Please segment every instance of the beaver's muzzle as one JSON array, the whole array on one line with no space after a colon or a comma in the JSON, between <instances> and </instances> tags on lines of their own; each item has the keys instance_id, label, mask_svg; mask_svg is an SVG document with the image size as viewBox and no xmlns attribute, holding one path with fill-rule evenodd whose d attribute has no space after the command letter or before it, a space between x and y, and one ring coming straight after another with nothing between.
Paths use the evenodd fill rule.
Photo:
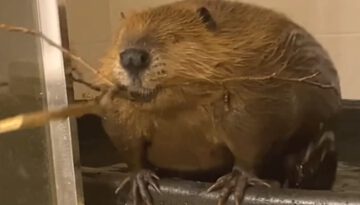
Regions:
<instances>
[{"instance_id":1,"label":"beaver's muzzle","mask_svg":"<svg viewBox=\"0 0 360 205\"><path fill-rule=\"evenodd\" d=\"M146 50L137 48L130 48L120 53L120 63L122 66L132 78L137 78L141 72L148 68L150 64L150 54Z\"/></svg>"}]
</instances>

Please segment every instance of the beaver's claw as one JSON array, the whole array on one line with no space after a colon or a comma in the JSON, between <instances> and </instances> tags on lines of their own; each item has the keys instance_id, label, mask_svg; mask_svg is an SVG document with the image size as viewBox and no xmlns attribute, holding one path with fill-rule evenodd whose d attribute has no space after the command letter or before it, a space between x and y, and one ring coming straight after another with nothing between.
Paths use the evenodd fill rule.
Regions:
<instances>
[{"instance_id":1,"label":"beaver's claw","mask_svg":"<svg viewBox=\"0 0 360 205\"><path fill-rule=\"evenodd\" d=\"M124 180L118 187L115 191L116 195L127 183L131 183L131 190L129 194L128 202L125 204L129 204L138 205L142 203L140 202L143 202L147 205L152 205L152 198L148 188L149 184L156 192L160 193L160 189L158 183L159 177L149 170L142 170L138 172L124 179Z\"/></svg>"},{"instance_id":2,"label":"beaver's claw","mask_svg":"<svg viewBox=\"0 0 360 205\"><path fill-rule=\"evenodd\" d=\"M231 173L221 177L206 191L209 192L213 192L213 191L221 189L221 191L218 200L218 205L225 205L229 197L233 192L234 195L235 203L236 205L240 205L244 195L245 190L249 185L254 186L263 186L270 187L270 184L262 180L257 178L238 168L234 168L232 172Z\"/></svg>"}]
</instances>

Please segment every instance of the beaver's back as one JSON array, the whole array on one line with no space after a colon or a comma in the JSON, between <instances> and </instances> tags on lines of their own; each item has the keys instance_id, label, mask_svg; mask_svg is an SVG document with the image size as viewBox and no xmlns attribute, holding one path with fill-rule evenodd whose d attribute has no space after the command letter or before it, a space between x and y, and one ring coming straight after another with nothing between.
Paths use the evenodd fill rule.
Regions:
<instances>
[{"instance_id":1,"label":"beaver's back","mask_svg":"<svg viewBox=\"0 0 360 205\"><path fill-rule=\"evenodd\" d=\"M286 63L288 68L284 72L299 76L299 72L303 71L314 72L320 71L321 73L316 80L320 80L321 83L333 85L336 92L340 93L338 77L337 72L328 54L312 35L285 15L270 9L242 2L231 1L197 0L184 0L172 5L174 7L194 8L207 7L216 23L217 27L214 31L217 37L222 39L223 43L232 48L234 58L239 58L240 61L253 71L252 73L260 74L259 72L271 73L277 69L281 69L280 65ZM237 69L236 60L233 69ZM240 65L240 69L247 69ZM316 63L320 66L315 65Z\"/></svg>"},{"instance_id":2,"label":"beaver's back","mask_svg":"<svg viewBox=\"0 0 360 205\"><path fill-rule=\"evenodd\" d=\"M228 1L198 0L184 0L172 5L176 7L193 8L206 7L210 12L218 28L214 30L216 37L220 38L224 45L231 48L231 53L227 54L234 59L229 61L230 66L223 66L232 70L235 76L266 76L278 71L279 75L286 78L299 78L317 73L319 74L309 80L328 86L323 87L315 85L303 85L307 83L296 86L297 83L292 83L300 100L299 104L307 107L312 105L316 111L318 106L324 105L328 109L323 112L336 112L339 108L339 101L341 94L338 76L336 69L330 57L327 52L310 33L294 22L286 16L273 10L242 2ZM319 96L318 103L311 102L307 96ZM327 109L323 107L319 109Z\"/></svg>"}]
</instances>

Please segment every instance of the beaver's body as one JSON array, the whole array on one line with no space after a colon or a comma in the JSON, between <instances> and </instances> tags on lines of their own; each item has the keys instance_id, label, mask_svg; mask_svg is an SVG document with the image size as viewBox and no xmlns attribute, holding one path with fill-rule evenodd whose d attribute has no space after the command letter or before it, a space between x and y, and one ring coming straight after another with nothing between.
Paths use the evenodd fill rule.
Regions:
<instances>
[{"instance_id":1,"label":"beaver's body","mask_svg":"<svg viewBox=\"0 0 360 205\"><path fill-rule=\"evenodd\" d=\"M231 171L231 167L235 165L247 172L260 176L284 180L285 176L282 163L275 163L279 172L270 174L268 160L284 160L288 154L296 154L305 149L311 141L321 136L320 124L328 121L338 112L340 105L340 91L337 73L328 55L312 36L285 17L272 11L246 4L234 2L203 0L185 0L126 16L120 30L119 35L112 49L104 62L103 73L112 78L114 83L130 91L135 100L121 98L105 99L103 103L107 116L104 124L112 140L132 167L137 168L157 168L185 176L197 173L213 173L224 174ZM305 76L313 76L306 79L300 79ZM134 66L136 61L141 66ZM140 55L140 50L146 53Z\"/></svg>"}]
</instances>

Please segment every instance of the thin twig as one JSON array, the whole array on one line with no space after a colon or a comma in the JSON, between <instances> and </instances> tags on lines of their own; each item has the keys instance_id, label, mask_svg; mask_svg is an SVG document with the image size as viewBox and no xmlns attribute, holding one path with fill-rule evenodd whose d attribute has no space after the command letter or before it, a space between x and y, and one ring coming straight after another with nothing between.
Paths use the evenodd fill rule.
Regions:
<instances>
[{"instance_id":1,"label":"thin twig","mask_svg":"<svg viewBox=\"0 0 360 205\"><path fill-rule=\"evenodd\" d=\"M314 78L320 74L320 72L316 72L316 73L306 76L299 78L288 78L276 77L277 79L286 80L301 82L306 81L310 79Z\"/></svg>"},{"instance_id":2,"label":"thin twig","mask_svg":"<svg viewBox=\"0 0 360 205\"><path fill-rule=\"evenodd\" d=\"M256 76L248 77L250 76L242 77L237 77L227 78L221 81L222 83L232 81L236 81L253 80L267 80L272 79L278 75L276 72L273 73L269 75L263 76Z\"/></svg>"},{"instance_id":3,"label":"thin twig","mask_svg":"<svg viewBox=\"0 0 360 205\"><path fill-rule=\"evenodd\" d=\"M18 32L33 35L39 37L45 41L52 46L60 50L65 54L82 65L94 74L101 77L104 81L110 85L113 85L113 83L105 77L100 74L97 70L79 56L75 55L68 50L59 45L42 33L37 31L22 27L15 26L4 24L0 24L0 29L2 29L11 32Z\"/></svg>"},{"instance_id":4,"label":"thin twig","mask_svg":"<svg viewBox=\"0 0 360 205\"><path fill-rule=\"evenodd\" d=\"M311 85L317 86L321 88L333 88L335 87L331 84L325 84L313 81L310 81L310 79L312 79L320 74L320 72L317 72L311 75L306 76L299 78L291 78L279 77L275 77L275 79L283 80L284 81L299 82Z\"/></svg>"},{"instance_id":5,"label":"thin twig","mask_svg":"<svg viewBox=\"0 0 360 205\"><path fill-rule=\"evenodd\" d=\"M301 81L307 84L313 85L318 87L326 89L329 88L334 89L334 85L330 84L324 84L317 82L311 81L307 81L308 80L304 81Z\"/></svg>"},{"instance_id":6,"label":"thin twig","mask_svg":"<svg viewBox=\"0 0 360 205\"><path fill-rule=\"evenodd\" d=\"M88 103L82 103L71 105L65 108L53 111L41 111L23 114L12 117L5 119L0 120L0 134L14 131L19 130L34 128L42 126L52 120L58 120L65 119L68 117L79 117L86 114L93 113L98 113L98 104L94 102Z\"/></svg>"},{"instance_id":7,"label":"thin twig","mask_svg":"<svg viewBox=\"0 0 360 205\"><path fill-rule=\"evenodd\" d=\"M292 78L282 78L276 77L278 78L274 78L277 79L287 81L295 82L299 82L315 86L326 89L330 88L333 89L334 87L334 85L330 84L325 84L313 81L309 81L307 77L299 78L301 79ZM302 79L306 79L304 80L300 80Z\"/></svg>"},{"instance_id":8,"label":"thin twig","mask_svg":"<svg viewBox=\"0 0 360 205\"><path fill-rule=\"evenodd\" d=\"M80 77L76 77L74 73L72 72L70 76L71 76L71 78L73 81L84 85L95 91L101 92L103 89L101 87L94 85L91 83L84 80Z\"/></svg>"},{"instance_id":9,"label":"thin twig","mask_svg":"<svg viewBox=\"0 0 360 205\"><path fill-rule=\"evenodd\" d=\"M234 81L253 80L258 80L256 81L275 79L284 81L295 82L299 82L304 83L322 88L333 88L335 87L331 84L324 84L317 82L313 81L309 81L314 78L320 74L320 72L317 72L312 74L297 78L291 78L281 77L278 75L282 72L275 72L271 74L264 76L244 77L240 77L228 78L222 81L223 82Z\"/></svg>"}]
</instances>

